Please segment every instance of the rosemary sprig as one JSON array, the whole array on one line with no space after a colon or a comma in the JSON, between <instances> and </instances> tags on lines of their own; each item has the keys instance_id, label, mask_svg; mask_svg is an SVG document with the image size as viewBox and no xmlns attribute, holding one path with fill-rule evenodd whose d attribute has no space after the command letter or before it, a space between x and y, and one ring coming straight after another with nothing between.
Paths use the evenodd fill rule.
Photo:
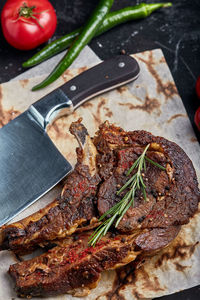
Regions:
<instances>
[{"instance_id":1,"label":"rosemary sprig","mask_svg":"<svg viewBox=\"0 0 200 300\"><path fill-rule=\"evenodd\" d=\"M130 190L125 194L121 200L102 215L99 219L99 221L103 221L92 234L88 243L90 246L94 246L102 237L106 235L107 232L116 220L115 227L116 229L118 225L128 209L132 206L134 206L134 199L136 190L141 188L145 200L147 199L146 194L146 187L143 180L142 173L144 171L146 171L146 159L150 163L158 167L163 170L165 170L165 168L156 162L155 162L150 159L145 155L150 145L149 143L145 148L142 154L136 160L128 171L126 175L130 175L133 170L137 168L137 171L120 189L116 194L119 195L127 188ZM104 221L103 220L107 217L107 216L111 216Z\"/></svg>"}]
</instances>

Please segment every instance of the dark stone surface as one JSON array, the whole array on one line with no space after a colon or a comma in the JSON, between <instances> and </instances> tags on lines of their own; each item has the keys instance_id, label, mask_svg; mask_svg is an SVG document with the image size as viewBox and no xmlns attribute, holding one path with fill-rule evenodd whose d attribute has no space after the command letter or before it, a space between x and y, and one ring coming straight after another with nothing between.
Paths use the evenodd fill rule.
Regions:
<instances>
[{"instance_id":1,"label":"dark stone surface","mask_svg":"<svg viewBox=\"0 0 200 300\"><path fill-rule=\"evenodd\" d=\"M162 49L190 119L199 141L200 141L200 134L195 127L193 119L195 111L200 103L195 94L195 82L200 73L200 0L173 0L173 8L163 9L156 12L146 19L131 22L119 26L93 40L90 44L91 47L101 59L105 59L119 53L123 49L129 54L156 48ZM56 10L58 18L58 23L55 38L58 38L83 24L92 11L98 1L91 0L50 0ZM8 45L0 31L0 83L5 82L20 74L24 71L21 66L22 62L30 57L40 48L26 52L17 50ZM160 298L158 299L172 300L176 299L193 300L200 299L200 291L198 286L189 290L173 295ZM123 0L115 0L113 7L114 10L127 6L134 5L144 1ZM6 0L0 1L0 11ZM160 1L145 1L148 3Z\"/></svg>"}]
</instances>

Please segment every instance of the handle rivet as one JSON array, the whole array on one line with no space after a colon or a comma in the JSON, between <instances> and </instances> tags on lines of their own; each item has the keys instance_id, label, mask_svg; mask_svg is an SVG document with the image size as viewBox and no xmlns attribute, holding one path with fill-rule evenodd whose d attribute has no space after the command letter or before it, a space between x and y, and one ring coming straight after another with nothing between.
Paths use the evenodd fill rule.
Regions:
<instances>
[{"instance_id":1,"label":"handle rivet","mask_svg":"<svg viewBox=\"0 0 200 300\"><path fill-rule=\"evenodd\" d=\"M72 85L70 88L71 91L74 91L78 88L74 85Z\"/></svg>"},{"instance_id":2,"label":"handle rivet","mask_svg":"<svg viewBox=\"0 0 200 300\"><path fill-rule=\"evenodd\" d=\"M125 63L123 62L121 62L117 65L121 68L123 68L125 65Z\"/></svg>"}]
</instances>

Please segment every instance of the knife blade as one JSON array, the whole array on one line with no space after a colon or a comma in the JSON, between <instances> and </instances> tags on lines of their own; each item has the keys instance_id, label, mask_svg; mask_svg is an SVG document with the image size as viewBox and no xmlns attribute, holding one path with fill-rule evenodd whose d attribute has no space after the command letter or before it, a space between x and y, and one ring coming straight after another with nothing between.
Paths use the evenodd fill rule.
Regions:
<instances>
[{"instance_id":1,"label":"knife blade","mask_svg":"<svg viewBox=\"0 0 200 300\"><path fill-rule=\"evenodd\" d=\"M91 98L106 91L110 90L136 79L139 74L139 66L136 60L130 56L120 55L99 64L82 73L47 95L33 104L23 113L3 127L0 131L0 202L1 209L0 212L0 225L3 225L50 190L72 170L72 166L61 154L46 133L46 129L48 125L61 116L70 114L79 106L86 101Z\"/></svg>"}]
</instances>

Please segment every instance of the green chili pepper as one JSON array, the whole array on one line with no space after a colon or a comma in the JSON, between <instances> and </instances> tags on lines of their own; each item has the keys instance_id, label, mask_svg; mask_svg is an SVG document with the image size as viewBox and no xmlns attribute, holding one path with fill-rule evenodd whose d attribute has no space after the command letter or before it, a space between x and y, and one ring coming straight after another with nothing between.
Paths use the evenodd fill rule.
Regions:
<instances>
[{"instance_id":1,"label":"green chili pepper","mask_svg":"<svg viewBox=\"0 0 200 300\"><path fill-rule=\"evenodd\" d=\"M105 17L112 5L114 0L100 0L99 4L86 24L80 32L78 36L74 41L67 53L57 65L50 74L47 78L46 78L40 83L32 88L32 92L45 87L53 82L61 76L64 72L73 62L79 54L84 47L88 44L95 35L97 31L99 35L100 34L113 27L113 23L107 21L104 28L101 27L98 31L98 27L102 24ZM162 3L148 4L142 3L135 8L135 19L147 17L150 14L155 10L162 7L167 7L172 5L172 3ZM126 12L128 12L130 8L124 11L124 16L127 22ZM120 21L116 19L116 25ZM110 14L111 16L115 15L114 12ZM126 21L124 19L121 23Z\"/></svg>"},{"instance_id":2,"label":"green chili pepper","mask_svg":"<svg viewBox=\"0 0 200 300\"><path fill-rule=\"evenodd\" d=\"M72 63L76 58L84 47L88 44L95 34L99 26L109 11L112 5L114 0L100 0L99 3L87 22L86 24L81 31L80 34L75 40L70 48L67 53L46 79L37 85L32 88L33 91L44 87L50 84L56 80Z\"/></svg>"},{"instance_id":3,"label":"green chili pepper","mask_svg":"<svg viewBox=\"0 0 200 300\"><path fill-rule=\"evenodd\" d=\"M153 12L158 9L164 7L168 7L172 5L172 3L163 3L147 4L141 3L141 4L134 6L124 8L120 10L109 13L107 15L100 26L95 35L95 37L105 32L118 25L129 21L147 17ZM25 62L23 63L22 67L30 67L38 64L51 57L68 48L76 37L81 33L82 27L77 29L70 33L54 41L46 46Z\"/></svg>"}]
</instances>

